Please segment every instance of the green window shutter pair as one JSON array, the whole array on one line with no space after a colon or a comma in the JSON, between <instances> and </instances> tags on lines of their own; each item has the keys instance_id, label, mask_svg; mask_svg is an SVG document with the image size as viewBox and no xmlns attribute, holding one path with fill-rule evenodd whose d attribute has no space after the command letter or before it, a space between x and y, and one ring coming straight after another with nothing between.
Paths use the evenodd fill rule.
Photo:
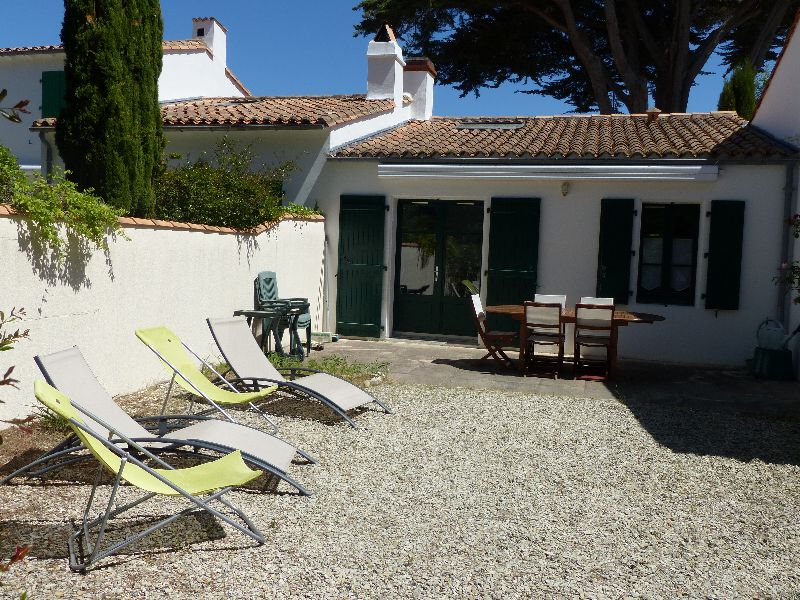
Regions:
<instances>
[{"instance_id":1,"label":"green window shutter pair","mask_svg":"<svg viewBox=\"0 0 800 600\"><path fill-rule=\"evenodd\" d=\"M705 309L734 310L739 309L739 302L745 202L734 200L712 200L707 271L707 285L705 297ZM603 199L601 206L600 238L597 279L597 297L614 297L617 304L627 304L630 275L634 205L633 199Z\"/></svg>"},{"instance_id":2,"label":"green window shutter pair","mask_svg":"<svg viewBox=\"0 0 800 600\"><path fill-rule=\"evenodd\" d=\"M58 117L65 105L66 80L64 70L60 71L48 71L42 72L42 103L41 108L42 114L42 118L54 117Z\"/></svg>"}]
</instances>

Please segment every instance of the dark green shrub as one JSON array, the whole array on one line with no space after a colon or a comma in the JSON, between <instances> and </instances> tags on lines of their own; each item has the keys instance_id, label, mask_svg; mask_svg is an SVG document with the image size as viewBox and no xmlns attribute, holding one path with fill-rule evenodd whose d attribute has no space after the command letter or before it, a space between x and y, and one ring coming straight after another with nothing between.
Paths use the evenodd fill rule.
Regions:
<instances>
[{"instance_id":1,"label":"dark green shrub","mask_svg":"<svg viewBox=\"0 0 800 600\"><path fill-rule=\"evenodd\" d=\"M251 147L223 138L214 149L211 158L202 157L198 160L164 172L156 182L156 198L155 217L159 219L229 227L239 229L249 229L267 221L275 220L288 212L293 213L292 209L281 205L284 198L283 182L293 166L290 162L271 169L265 165L254 166L255 156ZM299 207L305 214L313 211L304 207Z\"/></svg>"}]
</instances>

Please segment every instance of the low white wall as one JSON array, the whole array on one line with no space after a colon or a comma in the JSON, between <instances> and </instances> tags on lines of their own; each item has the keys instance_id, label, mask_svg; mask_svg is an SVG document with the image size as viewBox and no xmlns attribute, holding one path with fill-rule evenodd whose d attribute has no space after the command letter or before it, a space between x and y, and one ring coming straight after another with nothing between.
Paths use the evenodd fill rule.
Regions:
<instances>
[{"instance_id":1,"label":"low white wall","mask_svg":"<svg viewBox=\"0 0 800 600\"><path fill-rule=\"evenodd\" d=\"M107 254L97 250L85 264L73 259L60 268L33 262L28 254L24 224L17 218L0 218L0 310L10 310L12 306L25 308L28 316L19 326L30 329L30 340L21 342L11 351L0 354L0 373L11 364L16 365L15 377L21 381L20 388L0 387L0 418L28 415L36 403L31 393L34 380L40 377L32 356L78 345L103 385L113 394L131 392L166 379L166 372L149 350L133 335L136 328L166 324L203 356L217 355L204 318L230 316L234 310L253 307L253 279L260 270L276 271L281 296L310 298L314 329L319 329L322 309L324 222L285 220L257 235L251 235L125 226L129 240L119 239L111 244Z\"/></svg>"}]
</instances>

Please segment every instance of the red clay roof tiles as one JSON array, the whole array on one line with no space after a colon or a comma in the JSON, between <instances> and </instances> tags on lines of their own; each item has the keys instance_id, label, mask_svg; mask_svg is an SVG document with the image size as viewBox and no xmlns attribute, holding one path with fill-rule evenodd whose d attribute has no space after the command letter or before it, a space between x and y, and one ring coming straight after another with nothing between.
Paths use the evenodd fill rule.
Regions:
<instances>
[{"instance_id":1,"label":"red clay roof tiles","mask_svg":"<svg viewBox=\"0 0 800 600\"><path fill-rule=\"evenodd\" d=\"M339 96L246 97L217 97L165 103L161 107L164 126L178 127L213 126L309 126L332 127L367 117L390 112L395 104L390 100L366 100L364 95ZM34 120L33 127L53 127L56 123L54 118Z\"/></svg>"},{"instance_id":2,"label":"red clay roof tiles","mask_svg":"<svg viewBox=\"0 0 800 600\"><path fill-rule=\"evenodd\" d=\"M649 122L647 115L609 115L529 117L499 117L463 118L435 117L428 121L412 121L394 129L340 148L333 155L337 157L378 158L595 158L603 157L646 158L676 157L698 158L723 156L741 158L768 156L796 156L797 152L754 127L745 127L746 122L731 111L709 113L663 114Z\"/></svg>"},{"instance_id":3,"label":"red clay roof tiles","mask_svg":"<svg viewBox=\"0 0 800 600\"><path fill-rule=\"evenodd\" d=\"M166 40L162 42L162 47L165 52L170 51L211 51L204 41L197 39L188 39L186 40ZM0 48L0 56L9 55L50 53L63 52L63 45L39 45L41 46L18 47Z\"/></svg>"}]
</instances>

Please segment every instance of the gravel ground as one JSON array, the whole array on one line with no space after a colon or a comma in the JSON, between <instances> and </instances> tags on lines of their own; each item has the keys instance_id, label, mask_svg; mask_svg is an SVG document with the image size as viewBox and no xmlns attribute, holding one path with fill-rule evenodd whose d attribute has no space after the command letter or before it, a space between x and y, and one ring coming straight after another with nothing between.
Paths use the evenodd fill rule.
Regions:
<instances>
[{"instance_id":1,"label":"gravel ground","mask_svg":"<svg viewBox=\"0 0 800 600\"><path fill-rule=\"evenodd\" d=\"M647 429L622 402L416 386L383 385L375 392L398 410L394 416L368 410L357 417L360 429L289 416L289 405L279 411L283 435L321 460L319 466L293 465L292 473L316 494L312 499L297 497L282 483L276 493L241 490L230 495L266 534L267 543L259 547L234 530L206 517L183 519L165 535L153 536L83 576L68 571L65 544L70 519L78 519L90 487L73 480L0 487L0 556L8 556L16 543L33 543L31 556L0 577L0 597L12 597L26 589L30 598L268 597L325 598L573 598L797 598L800 591L800 470L796 454L798 424L753 416L713 415L723 430L757 432L760 447L774 450L772 462L732 458L733 439L722 456L675 451L655 441L676 439L675 423L712 418L687 408L652 407ZM148 503L122 525L133 528L179 504L159 498ZM123 403L153 410L161 393L151 391ZM692 440L680 439L677 448L691 447Z\"/></svg>"}]
</instances>

